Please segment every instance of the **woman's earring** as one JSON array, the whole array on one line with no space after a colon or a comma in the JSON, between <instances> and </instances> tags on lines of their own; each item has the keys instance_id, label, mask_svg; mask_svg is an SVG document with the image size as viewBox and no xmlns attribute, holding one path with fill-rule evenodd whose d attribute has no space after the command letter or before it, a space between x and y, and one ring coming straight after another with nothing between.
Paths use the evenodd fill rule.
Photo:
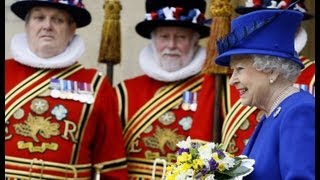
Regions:
<instances>
[{"instance_id":1,"label":"woman's earring","mask_svg":"<svg viewBox=\"0 0 320 180\"><path fill-rule=\"evenodd\" d=\"M270 79L269 83L270 82L271 85L274 81L273 79Z\"/></svg>"}]
</instances>

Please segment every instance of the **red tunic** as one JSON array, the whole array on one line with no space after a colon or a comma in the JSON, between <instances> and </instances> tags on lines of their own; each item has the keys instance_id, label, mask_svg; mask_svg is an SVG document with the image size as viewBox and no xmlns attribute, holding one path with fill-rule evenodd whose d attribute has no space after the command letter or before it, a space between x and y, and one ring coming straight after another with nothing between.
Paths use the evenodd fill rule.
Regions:
<instances>
[{"instance_id":1,"label":"red tunic","mask_svg":"<svg viewBox=\"0 0 320 180\"><path fill-rule=\"evenodd\" d=\"M67 71L65 77L60 78L74 81L90 83L94 92L95 100L93 104L84 103L74 100L54 98L47 94L49 85L41 85L41 83L48 82L52 76L64 71L66 69L45 70L28 67L18 63L13 60L6 60L5 65L6 118L5 141L5 176L9 178L61 179L71 178L78 179L91 179L93 176L94 169L99 170L101 179L127 179L127 175L126 162L122 136L121 135L121 126L114 103L116 99L111 86L108 82L105 76L99 75L97 71L92 69L85 69L81 66L71 74L71 70ZM35 92L29 93L36 88Z\"/></svg>"},{"instance_id":2,"label":"red tunic","mask_svg":"<svg viewBox=\"0 0 320 180\"><path fill-rule=\"evenodd\" d=\"M222 131L222 143L227 147L227 151L236 155L241 154L243 150L260 119L263 114L264 113L255 107L242 106L239 100L240 98L239 93L234 86L229 85L229 77L227 77L226 83L225 87L227 87L224 92L223 99L224 121ZM298 87L308 90L310 93L314 94L315 70L315 62L305 57L301 56L299 56L305 67L298 78L295 84Z\"/></svg>"},{"instance_id":3,"label":"red tunic","mask_svg":"<svg viewBox=\"0 0 320 180\"><path fill-rule=\"evenodd\" d=\"M214 93L212 93L214 88L214 78L209 76L198 75L182 81L170 83L161 82L144 75L132 79L126 80L115 87L118 97L120 115L124 126L124 131L123 131L128 158L128 167L130 179L151 179L152 169L153 163L156 158L161 158L166 160L169 165L176 160L175 154L177 150L176 145L178 141L185 140L189 135L194 141L207 142L212 140L212 131L213 105ZM182 109L183 95L187 91L192 91L197 97L197 110L195 111ZM156 177L161 177L162 171L162 164L158 163L156 170Z\"/></svg>"}]
</instances>

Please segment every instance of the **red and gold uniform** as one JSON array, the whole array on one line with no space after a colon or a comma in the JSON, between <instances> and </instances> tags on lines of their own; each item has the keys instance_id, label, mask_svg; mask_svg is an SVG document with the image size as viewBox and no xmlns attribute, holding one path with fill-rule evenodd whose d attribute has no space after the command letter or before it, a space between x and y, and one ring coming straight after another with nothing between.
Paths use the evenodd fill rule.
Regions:
<instances>
[{"instance_id":1,"label":"red and gold uniform","mask_svg":"<svg viewBox=\"0 0 320 180\"><path fill-rule=\"evenodd\" d=\"M76 63L68 67L62 68L44 69L29 67L12 59L5 61L5 121L6 125L5 130L5 177L8 179L50 179L54 180L63 179L93 179L95 172L97 172L96 176L100 176L100 179L127 179L127 169L120 122L115 105L114 104L116 99L113 91L105 76L99 74L96 70L83 68L80 64ZM94 102L88 103L60 97L56 98L50 96L50 78L54 78L67 80L89 84L93 92Z\"/></svg>"},{"instance_id":2,"label":"red and gold uniform","mask_svg":"<svg viewBox=\"0 0 320 180\"><path fill-rule=\"evenodd\" d=\"M140 36L151 40L150 44L141 50L139 58L139 66L145 74L134 78L125 80L115 87L118 99L119 114L122 120L123 126L123 133L128 162L129 179L150 179L155 178L160 179L164 170L162 164L156 164L158 160L164 164L170 164L176 161L177 143L190 137L193 141L207 142L212 140L214 85L214 77L199 74L205 62L206 53L204 48L198 45L198 40L210 35L210 28L204 24L204 17L206 6L206 1L202 0L191 0L187 1L173 0L168 1L146 0L145 3L146 10L145 19L138 23L135 28L136 31ZM154 30L158 27L166 27L171 26L168 30L159 30L159 34ZM189 29L195 34L188 33ZM162 58L166 56L170 56L170 58ZM156 32L153 36L151 32Z\"/></svg>"},{"instance_id":3,"label":"red and gold uniform","mask_svg":"<svg viewBox=\"0 0 320 180\"><path fill-rule=\"evenodd\" d=\"M223 108L224 120L222 130L222 142L227 150L227 151L236 155L241 154L250 137L263 114L263 112L255 107L243 106L240 102L239 98L239 93L234 86L230 86L229 81L229 77L227 77L225 86L226 88L224 92L223 99ZM302 56L299 57L305 66L297 80L294 85L309 92L314 95L315 71L315 65L314 61Z\"/></svg>"},{"instance_id":4,"label":"red and gold uniform","mask_svg":"<svg viewBox=\"0 0 320 180\"><path fill-rule=\"evenodd\" d=\"M189 135L194 141L207 142L212 140L212 121L213 115L212 111L214 94L212 93L214 88L213 77L202 75L196 75L185 80L174 82L165 82L157 81L145 75L126 80L118 85L116 89L118 95L121 119L124 125L124 129L123 133L125 141L128 158L128 167L130 179L150 179L153 165L155 159L160 158L165 159L168 163L175 162L176 158L177 146L178 141L185 140ZM195 111L183 106L183 95L186 91L190 91L197 95L197 110ZM158 164L156 171L156 177L161 177L162 171L162 165Z\"/></svg>"}]
</instances>

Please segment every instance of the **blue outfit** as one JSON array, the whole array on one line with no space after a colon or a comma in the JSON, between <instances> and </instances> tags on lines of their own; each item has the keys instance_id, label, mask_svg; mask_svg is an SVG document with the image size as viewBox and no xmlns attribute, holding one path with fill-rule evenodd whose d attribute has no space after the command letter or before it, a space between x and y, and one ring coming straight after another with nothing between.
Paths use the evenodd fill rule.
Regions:
<instances>
[{"instance_id":1,"label":"blue outfit","mask_svg":"<svg viewBox=\"0 0 320 180\"><path fill-rule=\"evenodd\" d=\"M255 130L243 152L246 155L250 158L255 159L254 171L249 175L243 178L247 180L287 180L291 179L298 180L311 180L315 179L315 100L313 96L307 92L300 90L301 91L288 97L271 113L269 117L263 116Z\"/></svg>"}]
</instances>

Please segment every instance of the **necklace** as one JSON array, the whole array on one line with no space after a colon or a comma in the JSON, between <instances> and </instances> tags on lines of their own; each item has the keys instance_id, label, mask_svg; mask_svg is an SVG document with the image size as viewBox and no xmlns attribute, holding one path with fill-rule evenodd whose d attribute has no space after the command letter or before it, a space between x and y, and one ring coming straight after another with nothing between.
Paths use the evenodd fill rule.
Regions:
<instances>
[{"instance_id":1,"label":"necklace","mask_svg":"<svg viewBox=\"0 0 320 180\"><path fill-rule=\"evenodd\" d=\"M300 91L296 88L292 86L289 86L283 90L277 98L276 98L271 107L271 111L270 109L268 116L271 114L269 113L272 113L276 107L278 107L279 104L285 99L289 96L297 92L298 92Z\"/></svg>"}]
</instances>

